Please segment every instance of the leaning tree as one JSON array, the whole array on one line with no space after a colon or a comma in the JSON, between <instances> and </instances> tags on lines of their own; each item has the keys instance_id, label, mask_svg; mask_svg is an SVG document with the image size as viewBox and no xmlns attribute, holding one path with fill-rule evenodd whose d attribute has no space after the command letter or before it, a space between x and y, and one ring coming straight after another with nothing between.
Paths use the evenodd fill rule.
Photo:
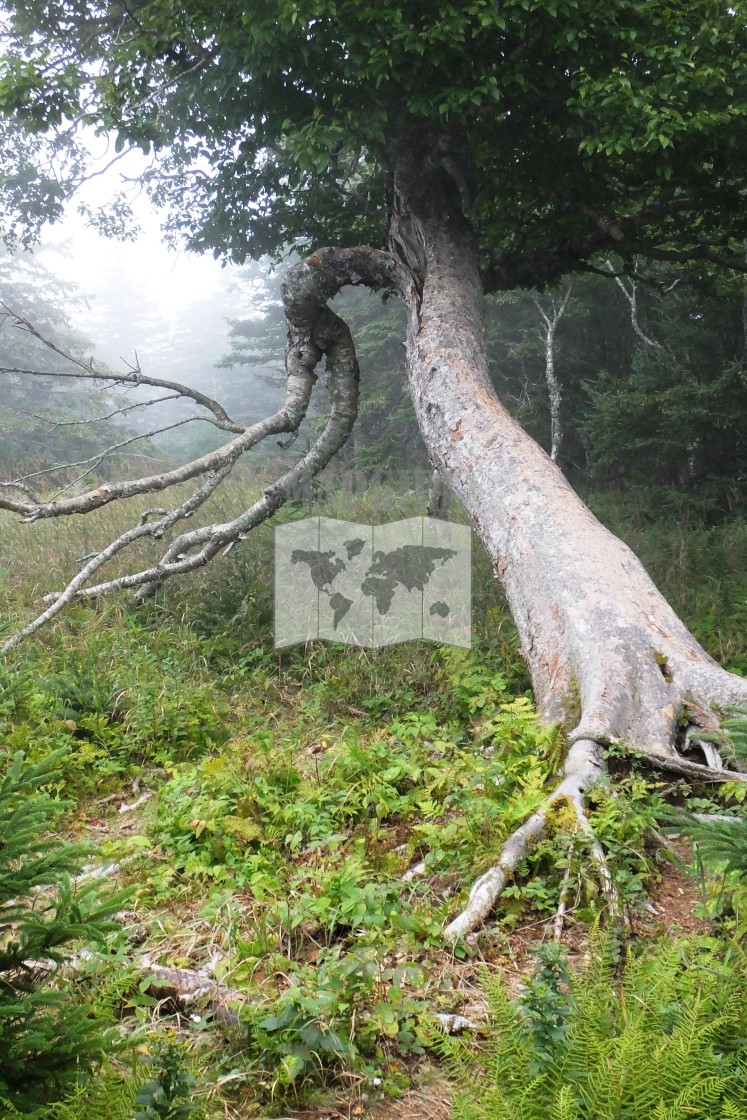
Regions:
<instances>
[{"instance_id":1,"label":"leaning tree","mask_svg":"<svg viewBox=\"0 0 747 1120\"><path fill-rule=\"evenodd\" d=\"M566 797L587 831L583 794L602 771L604 746L619 742L675 773L736 778L706 741L699 754L687 748L716 731L723 709L747 703L747 681L725 672L705 653L658 592L634 554L594 519L548 456L508 417L487 376L482 304L487 293L519 287L543 289L580 270L644 279L647 260L691 271L744 270L747 121L747 14L742 0L472 0L463 3L411 0L224 0L10 1L4 19L6 49L0 89L4 227L8 237L31 242L44 222L55 218L87 171L84 126L115 137L116 152L139 146L151 159L144 181L166 213L167 235L234 260L300 246L306 259L288 271L283 289L288 334L286 402L275 415L246 428L206 395L130 370L120 380L191 397L226 438L219 449L174 469L55 498L3 486L0 506L29 521L88 512L110 502L192 481L190 496L145 516L85 564L38 618L5 643L8 650L74 600L125 587L145 596L169 578L203 565L278 510L294 483L321 470L342 447L355 421L358 373L352 338L327 301L352 283L396 294L408 308L406 350L410 391L431 461L466 508L508 597L543 718L566 724L569 747L563 775L547 802L513 835L448 932L458 937L484 918L528 844L542 833L549 805ZM231 522L185 531L181 523L219 486L241 455L267 436L298 431L324 356L331 402L326 425L313 446L247 510ZM159 562L117 578L101 578L103 565L144 536L165 540ZM69 375L97 379L97 368L81 363ZM105 222L127 219L124 203Z\"/></svg>"}]
</instances>

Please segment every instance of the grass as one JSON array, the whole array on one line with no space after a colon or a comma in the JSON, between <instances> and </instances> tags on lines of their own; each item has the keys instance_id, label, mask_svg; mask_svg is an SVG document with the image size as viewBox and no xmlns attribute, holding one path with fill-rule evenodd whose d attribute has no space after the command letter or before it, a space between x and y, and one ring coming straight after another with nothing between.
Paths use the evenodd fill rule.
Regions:
<instances>
[{"instance_id":1,"label":"grass","mask_svg":"<svg viewBox=\"0 0 747 1120\"><path fill-rule=\"evenodd\" d=\"M67 822L70 833L96 838L103 859L119 861L138 894L126 924L130 948L98 963L90 982L91 1000L109 1000L128 1029L138 1024L147 1054L172 1029L184 1077L198 1076L191 1095L205 1117L282 1115L342 1093L348 1103L401 1093L413 1066L434 1047L434 1011L461 1012L475 998L481 962L503 956L511 929L534 923L539 937L556 910L565 866L570 863L576 920L596 921L603 906L576 839L559 813L549 842L537 847L500 903L501 928L488 928L454 954L443 948L441 929L463 900L465 888L492 860L502 840L535 806L559 755L554 735L538 727L515 633L485 556L474 550L474 649L465 651L414 643L373 652L320 643L276 653L272 646L272 530L265 526L231 554L134 611L121 596L72 609L0 665L0 761L21 748L35 761L62 747L65 762L57 790L77 803ZM683 532L673 521L646 528L630 520L623 530L659 583L714 655L738 669L747 664L746 589L738 564L747 529L741 522ZM147 502L133 502L86 518L24 526L0 516L1 626L6 634L31 614L37 597L73 574L76 560L131 524ZM214 962L219 978L249 996L240 1024L221 1038L207 1017L170 1019L145 990L130 962L144 952L164 965L194 968ZM600 792L594 812L623 895L634 906L657 871L645 838L662 806L657 792L633 775L617 799ZM246 473L231 481L202 513L203 520L233 516L259 485ZM134 1066L107 1066L101 1076L96 1108L105 1114L107 1086L123 1080L133 1091L148 1076L134 1051ZM312 511L367 521L377 519L364 494L343 507L333 493ZM392 515L420 513L419 496L407 495ZM152 795L137 811L121 814L116 810L144 790ZM426 873L403 885L404 871L422 861Z\"/></svg>"}]
</instances>

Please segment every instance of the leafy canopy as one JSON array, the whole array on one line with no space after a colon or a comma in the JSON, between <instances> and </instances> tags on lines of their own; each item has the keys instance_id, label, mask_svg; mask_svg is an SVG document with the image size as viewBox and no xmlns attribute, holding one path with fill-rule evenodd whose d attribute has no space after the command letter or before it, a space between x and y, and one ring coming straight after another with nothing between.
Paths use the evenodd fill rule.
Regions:
<instances>
[{"instance_id":1,"label":"leafy canopy","mask_svg":"<svg viewBox=\"0 0 747 1120\"><path fill-rule=\"evenodd\" d=\"M300 241L381 243L387 218L387 175L401 150L419 152L424 166L446 167L479 238L488 288L549 280L606 248L664 256L732 259L746 233L743 156L747 139L747 36L745 4L710 0L482 0L460 3L414 0L224 0L152 0L140 3L15 0L5 14L6 51L0 71L0 157L6 174L2 195L6 234L32 239L43 221L56 217L87 163L82 125L117 136L116 146L136 145L155 160L146 176L156 201L169 209L168 229L192 246L241 261Z\"/></svg>"}]
</instances>

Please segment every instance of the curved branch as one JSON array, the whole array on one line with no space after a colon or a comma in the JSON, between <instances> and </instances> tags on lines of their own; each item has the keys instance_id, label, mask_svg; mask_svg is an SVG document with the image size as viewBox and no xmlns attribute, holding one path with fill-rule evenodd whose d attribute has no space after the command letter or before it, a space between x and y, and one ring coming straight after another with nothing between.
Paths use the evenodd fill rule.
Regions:
<instances>
[{"instance_id":1,"label":"curved branch","mask_svg":"<svg viewBox=\"0 0 747 1120\"><path fill-rule=\"evenodd\" d=\"M289 329L286 363L286 399L279 412L247 428L242 428L235 439L212 452L170 471L121 482L106 484L84 494L58 501L38 503L27 502L0 495L0 507L21 514L23 521L32 522L39 519L88 512L116 500L159 491L234 463L244 453L272 434L296 433L305 416L316 376L313 371L325 350L322 311L327 301L346 285L361 285L397 292L407 300L412 296L412 281L403 265L389 254L363 245L349 249L323 248L289 271L283 286L283 297ZM139 373L106 378L75 359L69 358L82 368L81 374L62 374L132 383L157 385L194 396L193 391L164 380L140 378ZM38 371L16 370L41 376ZM53 343L48 343L55 352L61 353Z\"/></svg>"},{"instance_id":2,"label":"curved branch","mask_svg":"<svg viewBox=\"0 0 747 1120\"><path fill-rule=\"evenodd\" d=\"M125 588L139 588L141 596L154 592L166 579L200 568L275 513L298 485L320 473L346 441L357 415L359 371L351 334L345 323L325 305L345 285L360 284L397 291L408 299L412 283L404 267L389 255L366 247L345 250L323 249L289 271L282 291L288 326L286 402L282 410L222 448L173 472L155 477L159 483L148 488L157 490L200 473L209 476L204 484L190 499L155 523L148 523L148 516L88 560L63 591L44 597L51 606L0 647L1 652L9 651L59 613L70 602ZM155 566L91 586L85 586L93 575L117 554L146 535L158 539L202 504L230 471L242 450L270 433L288 431L295 435L305 414L317 365L325 354L331 407L322 435L294 467L267 488L258 501L231 522L207 525L173 539ZM57 511L35 516L54 516L64 512L85 512L115 498L143 492L143 478L132 483L114 484L79 498L51 504ZM0 498L0 505L11 506L11 500Z\"/></svg>"}]
</instances>

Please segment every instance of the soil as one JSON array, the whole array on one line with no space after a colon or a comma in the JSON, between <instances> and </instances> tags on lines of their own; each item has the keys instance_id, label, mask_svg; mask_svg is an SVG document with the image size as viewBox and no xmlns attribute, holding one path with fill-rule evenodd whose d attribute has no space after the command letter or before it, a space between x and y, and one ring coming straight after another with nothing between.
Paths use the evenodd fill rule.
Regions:
<instances>
[{"instance_id":1,"label":"soil","mask_svg":"<svg viewBox=\"0 0 747 1120\"><path fill-rule=\"evenodd\" d=\"M711 930L708 921L696 914L701 904L701 898L697 882L686 874L685 868L692 862L692 848L685 840L678 839L669 841L670 852L662 851L659 867L660 881L650 891L650 909L634 922L635 935L647 938L670 934L677 936L693 934L698 935L708 934Z\"/></svg>"}]
</instances>

